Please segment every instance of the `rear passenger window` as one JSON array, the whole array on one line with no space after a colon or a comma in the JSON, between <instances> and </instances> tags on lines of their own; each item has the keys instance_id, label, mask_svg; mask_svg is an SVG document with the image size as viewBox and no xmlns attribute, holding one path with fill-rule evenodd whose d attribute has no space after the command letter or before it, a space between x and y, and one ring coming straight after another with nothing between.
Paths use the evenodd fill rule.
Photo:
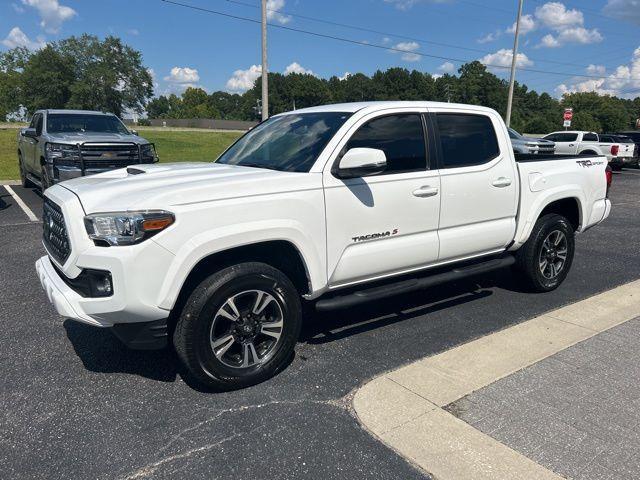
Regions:
<instances>
[{"instance_id":1,"label":"rear passenger window","mask_svg":"<svg viewBox=\"0 0 640 480\"><path fill-rule=\"evenodd\" d=\"M345 148L345 152L352 148L372 148L384 151L387 161L387 168L382 174L396 173L426 170L427 165L424 135L421 117L419 114L400 114L396 115L390 115L374 119L366 123L358 129L348 142Z\"/></svg>"},{"instance_id":2,"label":"rear passenger window","mask_svg":"<svg viewBox=\"0 0 640 480\"><path fill-rule=\"evenodd\" d=\"M560 134L556 134L555 142L573 142L577 140L578 136L576 133L558 133Z\"/></svg>"},{"instance_id":3,"label":"rear passenger window","mask_svg":"<svg viewBox=\"0 0 640 480\"><path fill-rule=\"evenodd\" d=\"M588 142L596 142L598 141L598 137L596 134L592 133L585 133L583 137L583 141Z\"/></svg>"},{"instance_id":4,"label":"rear passenger window","mask_svg":"<svg viewBox=\"0 0 640 480\"><path fill-rule=\"evenodd\" d=\"M452 168L484 164L496 158L500 154L496 134L491 119L485 115L455 114L436 114L441 144L443 168Z\"/></svg>"}]
</instances>

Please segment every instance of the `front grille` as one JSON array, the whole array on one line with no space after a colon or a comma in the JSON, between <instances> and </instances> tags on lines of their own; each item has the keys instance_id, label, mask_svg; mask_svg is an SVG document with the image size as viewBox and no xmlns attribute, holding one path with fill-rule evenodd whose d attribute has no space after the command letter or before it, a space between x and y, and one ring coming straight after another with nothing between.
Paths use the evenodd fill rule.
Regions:
<instances>
[{"instance_id":1,"label":"front grille","mask_svg":"<svg viewBox=\"0 0 640 480\"><path fill-rule=\"evenodd\" d=\"M66 261L71 252L69 240L63 214L59 206L45 196L43 206L43 241L48 252L61 266Z\"/></svg>"},{"instance_id":2,"label":"front grille","mask_svg":"<svg viewBox=\"0 0 640 480\"><path fill-rule=\"evenodd\" d=\"M124 168L128 166L143 163L154 163L156 160L154 155L147 149L139 149L138 145L132 143L114 144L95 144L85 143L78 146L80 156L77 151L71 158L65 159L57 159L54 165L63 167L68 166L87 169L113 169Z\"/></svg>"}]
</instances>

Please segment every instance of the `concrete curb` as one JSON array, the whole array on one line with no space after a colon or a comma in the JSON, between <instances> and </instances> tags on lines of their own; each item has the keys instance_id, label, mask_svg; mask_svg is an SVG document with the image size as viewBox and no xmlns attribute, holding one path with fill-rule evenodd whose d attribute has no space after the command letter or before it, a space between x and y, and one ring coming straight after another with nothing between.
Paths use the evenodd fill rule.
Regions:
<instances>
[{"instance_id":1,"label":"concrete curb","mask_svg":"<svg viewBox=\"0 0 640 480\"><path fill-rule=\"evenodd\" d=\"M561 477L448 413L443 407L475 391L515 372L624 322L640 316L640 279L553 311L511 327L379 376L362 387L355 395L353 405L360 422L376 437L410 461L441 480L484 479L561 479Z\"/></svg>"},{"instance_id":2,"label":"concrete curb","mask_svg":"<svg viewBox=\"0 0 640 480\"><path fill-rule=\"evenodd\" d=\"M18 180L0 180L0 185L20 185L21 182Z\"/></svg>"}]
</instances>

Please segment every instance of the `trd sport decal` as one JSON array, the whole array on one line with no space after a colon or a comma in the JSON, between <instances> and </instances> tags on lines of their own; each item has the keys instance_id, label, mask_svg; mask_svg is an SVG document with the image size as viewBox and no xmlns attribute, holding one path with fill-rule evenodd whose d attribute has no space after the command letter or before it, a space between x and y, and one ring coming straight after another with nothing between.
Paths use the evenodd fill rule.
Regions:
<instances>
[{"instance_id":1,"label":"trd sport decal","mask_svg":"<svg viewBox=\"0 0 640 480\"><path fill-rule=\"evenodd\" d=\"M353 242L360 242L388 237L395 235L399 232L397 228L390 231L384 232L352 237Z\"/></svg>"},{"instance_id":2,"label":"trd sport decal","mask_svg":"<svg viewBox=\"0 0 640 480\"><path fill-rule=\"evenodd\" d=\"M587 168L596 165L601 165L605 162L601 161L581 160L577 161L575 162L585 168Z\"/></svg>"}]
</instances>

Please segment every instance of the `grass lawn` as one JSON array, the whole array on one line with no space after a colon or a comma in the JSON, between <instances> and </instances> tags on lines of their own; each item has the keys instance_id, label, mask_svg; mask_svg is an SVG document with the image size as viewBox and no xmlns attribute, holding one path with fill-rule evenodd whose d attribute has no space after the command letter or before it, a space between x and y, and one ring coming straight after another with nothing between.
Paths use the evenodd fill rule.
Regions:
<instances>
[{"instance_id":1,"label":"grass lawn","mask_svg":"<svg viewBox=\"0 0 640 480\"><path fill-rule=\"evenodd\" d=\"M168 131L148 130L140 127L139 134L155 144L161 162L198 161L212 161L231 143L242 134L237 132L184 131ZM0 180L19 179L19 174L17 160L17 142L16 138L18 130L13 128L0 129Z\"/></svg>"}]
</instances>

